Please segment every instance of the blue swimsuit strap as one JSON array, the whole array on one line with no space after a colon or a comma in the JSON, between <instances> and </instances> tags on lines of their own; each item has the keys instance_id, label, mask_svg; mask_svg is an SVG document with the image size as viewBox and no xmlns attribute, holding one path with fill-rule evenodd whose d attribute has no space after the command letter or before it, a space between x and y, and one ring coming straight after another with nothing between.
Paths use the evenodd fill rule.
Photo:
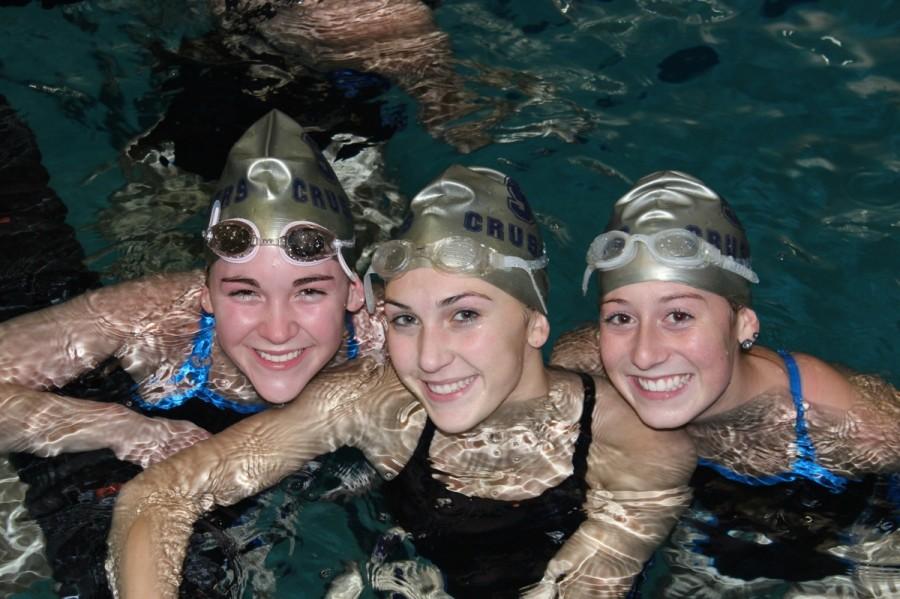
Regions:
<instances>
[{"instance_id":1,"label":"blue swimsuit strap","mask_svg":"<svg viewBox=\"0 0 900 599\"><path fill-rule=\"evenodd\" d=\"M796 436L797 456L792 465L792 471L797 474L815 482L835 492L843 491L847 484L847 479L831 472L816 462L816 453L814 445L808 431L802 393L801 378L798 365L792 355L783 349L778 349L778 354L782 357L788 372L791 393L797 415L795 424Z\"/></svg>"},{"instance_id":2,"label":"blue swimsuit strap","mask_svg":"<svg viewBox=\"0 0 900 599\"><path fill-rule=\"evenodd\" d=\"M183 404L191 398L195 397L218 408L244 414L258 413L267 407L262 404L247 404L227 399L208 389L207 384L212 361L211 357L215 328L215 316L206 312L202 312L198 331L194 336L191 354L171 380L175 385L185 381L190 384L189 388L171 394L160 401L152 403L146 402L135 393L134 401L144 410L163 411L175 408Z\"/></svg>"},{"instance_id":3,"label":"blue swimsuit strap","mask_svg":"<svg viewBox=\"0 0 900 599\"><path fill-rule=\"evenodd\" d=\"M352 313L348 312L345 312L345 328L348 334L347 345L347 359L352 360L358 357L359 353L359 341L356 336Z\"/></svg>"},{"instance_id":4,"label":"blue swimsuit strap","mask_svg":"<svg viewBox=\"0 0 900 599\"><path fill-rule=\"evenodd\" d=\"M701 465L711 468L724 477L745 484L757 486L765 486L794 481L799 477L808 479L835 493L844 491L848 482L846 478L831 472L816 462L816 452L807 428L805 410L803 402L801 377L796 361L791 354L779 348L778 353L782 358L788 371L790 389L796 413L795 423L797 455L791 465L791 471L772 475L754 476L739 474L720 464L704 458L697 460Z\"/></svg>"}]
</instances>

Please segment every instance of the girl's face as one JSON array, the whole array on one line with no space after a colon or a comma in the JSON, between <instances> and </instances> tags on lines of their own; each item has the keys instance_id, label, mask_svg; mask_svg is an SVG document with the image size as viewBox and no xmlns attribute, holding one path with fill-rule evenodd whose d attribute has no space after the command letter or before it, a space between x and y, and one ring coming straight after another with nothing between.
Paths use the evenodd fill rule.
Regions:
<instances>
[{"instance_id":1,"label":"girl's face","mask_svg":"<svg viewBox=\"0 0 900 599\"><path fill-rule=\"evenodd\" d=\"M601 359L611 381L649 427L660 429L676 428L717 412L715 406L721 406L730 389L739 351L739 341L752 336L758 322L752 310L743 307L735 314L729 302L721 296L678 283L651 281L619 287L603 297L600 308L600 347Z\"/></svg>"},{"instance_id":2,"label":"girl's face","mask_svg":"<svg viewBox=\"0 0 900 599\"><path fill-rule=\"evenodd\" d=\"M540 350L550 331L545 316L527 308L519 301L498 288L477 278L444 273L430 268L417 268L389 281L386 287L385 309L388 322L387 344L392 363L404 385L419 399L437 428L446 433L457 433L470 430L488 417L504 402L532 398L546 393Z\"/></svg>"},{"instance_id":3,"label":"girl's face","mask_svg":"<svg viewBox=\"0 0 900 599\"><path fill-rule=\"evenodd\" d=\"M216 341L226 354L248 378L260 396L268 402L279 404L292 400L335 354L342 343L345 310L357 311L363 302L360 282L351 283L335 259L313 266L293 265L284 260L278 247L263 246L250 262L238 264L219 259L212 265L201 302L204 309L216 316Z\"/></svg>"}]
</instances>

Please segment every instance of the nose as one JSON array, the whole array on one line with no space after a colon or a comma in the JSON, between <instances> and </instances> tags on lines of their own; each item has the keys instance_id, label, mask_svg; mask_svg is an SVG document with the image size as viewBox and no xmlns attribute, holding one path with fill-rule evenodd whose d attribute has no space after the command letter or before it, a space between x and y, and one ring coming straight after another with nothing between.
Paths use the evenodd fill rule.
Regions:
<instances>
[{"instance_id":1,"label":"nose","mask_svg":"<svg viewBox=\"0 0 900 599\"><path fill-rule=\"evenodd\" d=\"M648 370L657 365L665 361L668 355L668 351L663 338L659 333L657 327L652 324L641 323L637 329L632 350L632 361L635 366L642 370Z\"/></svg>"},{"instance_id":2,"label":"nose","mask_svg":"<svg viewBox=\"0 0 900 599\"><path fill-rule=\"evenodd\" d=\"M420 369L425 372L432 373L437 372L452 361L452 354L448 346L448 340L439 326L429 325L423 325L419 333L418 354L418 360Z\"/></svg>"},{"instance_id":3,"label":"nose","mask_svg":"<svg viewBox=\"0 0 900 599\"><path fill-rule=\"evenodd\" d=\"M273 344L282 344L286 343L295 337L299 332L300 326L293 312L286 303L278 301L272 301L267 306L265 312L263 321L260 323L259 332L262 337Z\"/></svg>"}]
</instances>

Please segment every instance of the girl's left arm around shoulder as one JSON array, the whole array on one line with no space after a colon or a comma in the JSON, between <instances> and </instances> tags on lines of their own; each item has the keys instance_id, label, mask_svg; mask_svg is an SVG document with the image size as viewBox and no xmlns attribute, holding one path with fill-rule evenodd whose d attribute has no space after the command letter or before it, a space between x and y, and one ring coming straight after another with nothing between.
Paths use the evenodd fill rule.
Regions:
<instances>
[{"instance_id":1,"label":"girl's left arm around shoulder","mask_svg":"<svg viewBox=\"0 0 900 599\"><path fill-rule=\"evenodd\" d=\"M116 502L108 543L107 573L113 596L125 599L151 598L166 599L177 597L183 561L194 522L204 513L217 505L231 505L274 484L318 455L334 450L356 434L366 420L358 417L357 399L370 387L378 383L380 370L366 370L366 364L360 363L319 375L308 384L301 396L281 409L271 409L243 420L218 434L192 446L153 466L124 485Z\"/></svg>"},{"instance_id":2,"label":"girl's left arm around shoulder","mask_svg":"<svg viewBox=\"0 0 900 599\"><path fill-rule=\"evenodd\" d=\"M795 354L800 371L804 400L809 407L808 423L815 445L831 468L852 475L900 472L900 392L892 385L878 376L867 374L857 374L845 369L840 370L814 357L803 354Z\"/></svg>"},{"instance_id":3,"label":"girl's left arm around shoulder","mask_svg":"<svg viewBox=\"0 0 900 599\"><path fill-rule=\"evenodd\" d=\"M548 564L542 581L524 593L522 597L537 598L625 597L634 580L654 551L666 538L693 496L688 482L696 464L696 454L692 443L683 431L659 431L648 428L641 422L628 404L602 379L595 377L598 391L592 430L593 438L589 454L587 480L589 486L584 507L587 518Z\"/></svg>"}]
</instances>

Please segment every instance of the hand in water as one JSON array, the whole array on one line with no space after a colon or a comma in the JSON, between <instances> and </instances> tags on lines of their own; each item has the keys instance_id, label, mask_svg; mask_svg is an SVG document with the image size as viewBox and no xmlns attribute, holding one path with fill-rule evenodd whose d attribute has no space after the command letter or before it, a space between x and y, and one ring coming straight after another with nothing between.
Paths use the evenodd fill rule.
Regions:
<instances>
[{"instance_id":1,"label":"hand in water","mask_svg":"<svg viewBox=\"0 0 900 599\"><path fill-rule=\"evenodd\" d=\"M113 439L111 445L118 459L131 462L145 468L170 456L210 436L208 431L188 421L159 418L152 418L133 413L134 419L118 429L122 439Z\"/></svg>"}]
</instances>

